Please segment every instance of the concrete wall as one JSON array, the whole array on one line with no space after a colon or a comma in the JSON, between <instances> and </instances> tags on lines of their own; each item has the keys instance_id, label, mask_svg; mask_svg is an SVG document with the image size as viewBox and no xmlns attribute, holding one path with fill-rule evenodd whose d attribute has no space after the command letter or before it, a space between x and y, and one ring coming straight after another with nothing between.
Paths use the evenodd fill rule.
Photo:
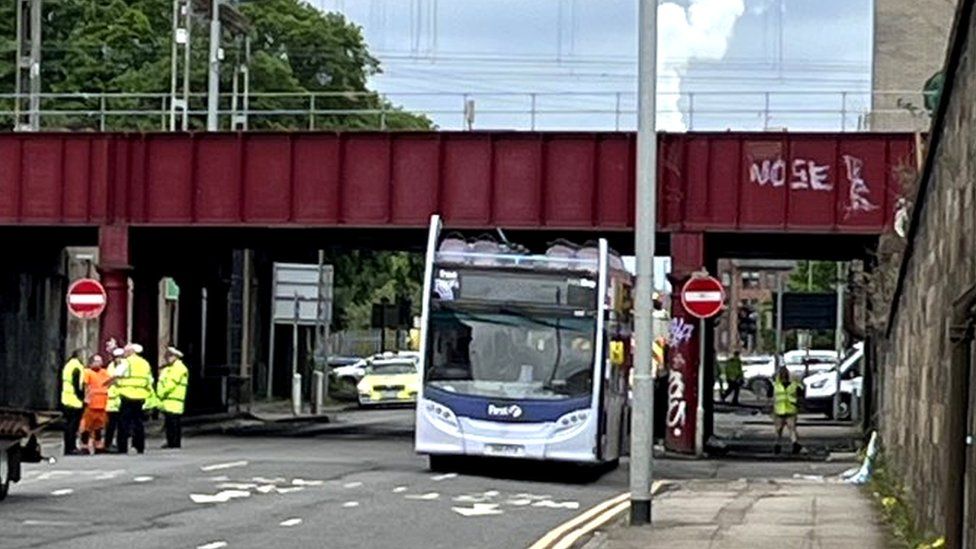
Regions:
<instances>
[{"instance_id":1,"label":"concrete wall","mask_svg":"<svg viewBox=\"0 0 976 549\"><path fill-rule=\"evenodd\" d=\"M951 376L949 327L954 301L976 282L976 138L976 45L971 35L958 68L953 89L943 91L951 95L945 123L934 131L941 132L941 142L937 147L933 172L924 195L924 206L918 217L920 225L912 243L913 251L909 259L902 293L898 296L890 340L882 348L878 385L880 401L879 426L888 457L899 471L916 506L920 523L938 531L942 531L945 514L943 506L953 486L947 461L948 448L946 431L950 414L964 414L964 407L950 408L949 389L960 381ZM963 22L972 28L976 21Z\"/></svg>"},{"instance_id":2,"label":"concrete wall","mask_svg":"<svg viewBox=\"0 0 976 549\"><path fill-rule=\"evenodd\" d=\"M928 129L929 119L924 112L921 93L925 81L941 68L945 58L945 50L957 0L874 0L873 91L878 92L911 92L897 94L875 95L869 126L874 131L911 131ZM917 110L913 113L909 105L913 105Z\"/></svg>"}]
</instances>

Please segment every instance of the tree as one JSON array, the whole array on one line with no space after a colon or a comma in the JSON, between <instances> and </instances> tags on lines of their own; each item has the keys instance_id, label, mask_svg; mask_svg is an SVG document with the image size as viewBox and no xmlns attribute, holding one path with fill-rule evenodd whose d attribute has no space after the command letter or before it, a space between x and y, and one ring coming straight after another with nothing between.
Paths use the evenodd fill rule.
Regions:
<instances>
[{"instance_id":1,"label":"tree","mask_svg":"<svg viewBox=\"0 0 976 549\"><path fill-rule=\"evenodd\" d=\"M831 261L800 261L791 275L788 284L788 290L796 292L834 292L837 275L836 263Z\"/></svg>"},{"instance_id":2,"label":"tree","mask_svg":"<svg viewBox=\"0 0 976 549\"><path fill-rule=\"evenodd\" d=\"M252 0L239 6L251 24L252 55L249 67L251 93L277 92L295 94L291 97L255 97L250 101L254 110L304 111L311 105L306 92L332 92L337 96L318 98L315 107L321 110L343 110L346 114L323 114L316 117L313 125L306 115L255 116L250 125L257 128L288 129L351 129L374 128L399 129L429 129L432 123L426 117L407 113L368 89L368 79L380 71L380 62L369 53L361 28L347 21L341 14L323 13L302 0ZM128 93L157 94L148 98L109 99L108 109L133 111L166 110L161 102L170 89L172 0L60 0L44 4L44 37L42 53L42 91L63 94L91 93L95 96L44 100L43 110L73 110L71 116L44 119L45 126L98 127L99 119L84 111L98 111L101 93ZM0 7L0 50L0 88L14 91L16 38L14 2L1 2ZM191 30L191 89L200 94L207 88L208 22L197 19ZM115 116L105 122L108 129L159 129L162 116L156 114ZM232 83L231 61L243 55L243 42L225 33L223 41L227 68L222 73L222 90L229 90ZM191 101L192 110L201 111L206 100L198 96ZM203 116L193 119L194 128L204 125ZM360 112L381 109L389 111L381 115ZM225 96L220 107L225 111L231 106Z\"/></svg>"}]
</instances>

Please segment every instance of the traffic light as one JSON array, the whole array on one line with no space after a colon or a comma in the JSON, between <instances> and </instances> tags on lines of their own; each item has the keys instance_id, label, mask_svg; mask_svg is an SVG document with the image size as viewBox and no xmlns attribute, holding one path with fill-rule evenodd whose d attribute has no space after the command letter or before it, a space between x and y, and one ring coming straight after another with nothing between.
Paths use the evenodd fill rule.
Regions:
<instances>
[{"instance_id":1,"label":"traffic light","mask_svg":"<svg viewBox=\"0 0 976 549\"><path fill-rule=\"evenodd\" d=\"M743 346L747 348L751 347L750 342L753 341L757 334L758 326L757 327L758 314L753 306L747 303L743 303L739 308L738 313L738 326L739 338Z\"/></svg>"}]
</instances>

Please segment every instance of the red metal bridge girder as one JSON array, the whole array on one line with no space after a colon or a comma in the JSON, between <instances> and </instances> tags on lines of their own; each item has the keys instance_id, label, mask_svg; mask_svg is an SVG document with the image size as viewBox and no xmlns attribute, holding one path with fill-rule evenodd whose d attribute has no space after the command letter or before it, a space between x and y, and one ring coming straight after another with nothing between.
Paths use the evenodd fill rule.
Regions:
<instances>
[{"instance_id":1,"label":"red metal bridge girder","mask_svg":"<svg viewBox=\"0 0 976 549\"><path fill-rule=\"evenodd\" d=\"M431 213L442 213L449 226L626 230L633 226L634 135L629 133L422 132L412 133L249 133L203 134L0 134L0 208L0 224L55 225L135 224L140 225L423 227ZM911 161L914 140L911 134L848 134L730 133L662 134L660 140L659 227L667 231L842 233L878 234L890 226L899 192L898 172Z\"/></svg>"}]
</instances>

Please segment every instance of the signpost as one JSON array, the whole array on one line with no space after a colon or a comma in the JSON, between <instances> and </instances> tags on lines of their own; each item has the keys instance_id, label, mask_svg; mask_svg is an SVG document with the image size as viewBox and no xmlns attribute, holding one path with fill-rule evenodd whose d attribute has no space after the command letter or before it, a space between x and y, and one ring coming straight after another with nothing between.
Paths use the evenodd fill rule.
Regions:
<instances>
[{"instance_id":1,"label":"signpost","mask_svg":"<svg viewBox=\"0 0 976 549\"><path fill-rule=\"evenodd\" d=\"M75 281L68 288L66 300L68 311L71 315L81 319L83 348L87 351L89 347L88 328L89 320L98 318L106 308L107 302L107 294L100 282L94 279L83 278Z\"/></svg>"},{"instance_id":2,"label":"signpost","mask_svg":"<svg viewBox=\"0 0 976 549\"><path fill-rule=\"evenodd\" d=\"M328 336L327 329L332 319L333 283L333 269L331 265L319 264L274 263L273 267L272 314L270 327L269 358L267 377L267 399L272 397L275 342L275 328L277 324L287 324L292 326L292 375L293 383L298 370L298 334L301 326L311 326L324 333L326 340ZM323 348L323 358L326 353Z\"/></svg>"},{"instance_id":3,"label":"signpost","mask_svg":"<svg viewBox=\"0 0 976 549\"><path fill-rule=\"evenodd\" d=\"M704 378L705 346L705 320L718 314L724 306L725 296L724 288L719 280L703 271L692 276L683 286L680 294L683 307L690 314L700 319L698 335L699 342L698 403L696 417L696 433L695 447L697 456L703 454Z\"/></svg>"}]
</instances>

